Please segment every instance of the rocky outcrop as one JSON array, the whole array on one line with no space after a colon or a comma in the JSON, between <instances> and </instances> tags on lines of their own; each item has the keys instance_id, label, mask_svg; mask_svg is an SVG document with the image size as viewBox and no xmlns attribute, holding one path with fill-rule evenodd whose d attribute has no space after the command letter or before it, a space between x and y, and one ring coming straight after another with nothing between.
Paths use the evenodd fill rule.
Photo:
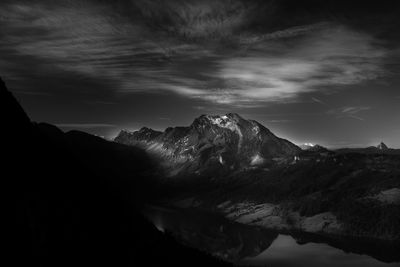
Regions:
<instances>
[{"instance_id":1,"label":"rocky outcrop","mask_svg":"<svg viewBox=\"0 0 400 267\"><path fill-rule=\"evenodd\" d=\"M162 134L162 132L156 131L152 129L146 127L142 127L139 131L131 132L126 130L122 130L119 134L114 140L115 141L119 143L130 145L134 145L138 142L145 141L145 142L153 140L153 139Z\"/></svg>"},{"instance_id":2,"label":"rocky outcrop","mask_svg":"<svg viewBox=\"0 0 400 267\"><path fill-rule=\"evenodd\" d=\"M382 191L377 194L374 195L368 198L373 199L374 199L382 203L383 204L389 204L400 205L400 189L398 188L390 188L392 189L384 190Z\"/></svg>"}]
</instances>

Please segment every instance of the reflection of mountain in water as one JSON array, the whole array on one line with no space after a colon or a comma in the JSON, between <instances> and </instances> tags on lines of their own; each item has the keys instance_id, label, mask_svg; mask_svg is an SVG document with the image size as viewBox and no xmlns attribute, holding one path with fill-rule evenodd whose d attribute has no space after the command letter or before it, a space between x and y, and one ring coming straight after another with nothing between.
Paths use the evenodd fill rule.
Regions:
<instances>
[{"instance_id":1,"label":"reflection of mountain in water","mask_svg":"<svg viewBox=\"0 0 400 267\"><path fill-rule=\"evenodd\" d=\"M397 252L400 251L400 243L398 242L382 241L374 239L366 239L342 237L326 236L319 236L319 235L301 232L291 232L290 235L295 239L297 244L303 245L311 242L319 244L327 244L332 247L339 249L347 253L353 253L363 255L367 255L372 257L380 261L388 263L393 262L400 262L400 254Z\"/></svg>"},{"instance_id":2,"label":"reflection of mountain in water","mask_svg":"<svg viewBox=\"0 0 400 267\"><path fill-rule=\"evenodd\" d=\"M256 257L243 259L239 264L246 266L291 267L307 266L308 267L360 267L358 266L367 267L398 267L400 263L384 263L365 255L348 252L345 253L343 250L335 248L327 244L323 243L308 242L300 245L292 235L280 234L270 247Z\"/></svg>"},{"instance_id":3,"label":"reflection of mountain in water","mask_svg":"<svg viewBox=\"0 0 400 267\"><path fill-rule=\"evenodd\" d=\"M190 246L195 247L227 260L236 262L246 257L255 257L263 251L267 249L278 236L277 232L245 225L230 221L219 215L209 212L195 210L179 209L170 209L152 206L148 206L145 212L146 216L154 223L159 230L171 232L174 236L182 242Z\"/></svg>"},{"instance_id":4,"label":"reflection of mountain in water","mask_svg":"<svg viewBox=\"0 0 400 267\"><path fill-rule=\"evenodd\" d=\"M162 231L172 232L175 238L189 246L195 247L227 260L238 263L264 264L276 261L282 264L297 264L296 256L301 265L319 263L316 259L304 257L305 255L319 253L319 257L325 257L335 256L336 260L348 263L355 262L362 262L367 266L374 266L378 264L383 266L387 263L400 261L400 255L396 252L400 251L399 243L381 242L374 240L366 240L321 236L313 234L298 232L289 232L284 235L272 230L236 223L226 219L218 214L196 209L189 209L165 208L153 206L147 206L144 214ZM333 259L331 264L340 264ZM279 259L270 257L280 257Z\"/></svg>"}]
</instances>

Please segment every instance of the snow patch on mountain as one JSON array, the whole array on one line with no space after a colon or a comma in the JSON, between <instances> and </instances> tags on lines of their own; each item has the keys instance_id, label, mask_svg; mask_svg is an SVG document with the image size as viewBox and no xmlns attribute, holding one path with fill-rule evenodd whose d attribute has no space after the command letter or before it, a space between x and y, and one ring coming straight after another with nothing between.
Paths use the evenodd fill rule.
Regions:
<instances>
[{"instance_id":1,"label":"snow patch on mountain","mask_svg":"<svg viewBox=\"0 0 400 267\"><path fill-rule=\"evenodd\" d=\"M224 161L221 155L219 155L219 159L218 159L221 164L224 165Z\"/></svg>"},{"instance_id":2,"label":"snow patch on mountain","mask_svg":"<svg viewBox=\"0 0 400 267\"><path fill-rule=\"evenodd\" d=\"M264 163L264 158L262 157L258 154L257 154L251 158L251 160L250 164L253 166L260 165Z\"/></svg>"},{"instance_id":3,"label":"snow patch on mountain","mask_svg":"<svg viewBox=\"0 0 400 267\"><path fill-rule=\"evenodd\" d=\"M253 124L252 132L257 136L260 132L260 128L256 122L252 121L251 122L252 126Z\"/></svg>"},{"instance_id":4,"label":"snow patch on mountain","mask_svg":"<svg viewBox=\"0 0 400 267\"><path fill-rule=\"evenodd\" d=\"M223 115L225 116L218 116L214 117L212 116L208 116L209 121L213 124L218 126L222 128L225 128L237 133L239 137L238 147L238 151L240 151L242 145L243 139L243 135L240 128L236 122L228 117L229 116Z\"/></svg>"}]
</instances>

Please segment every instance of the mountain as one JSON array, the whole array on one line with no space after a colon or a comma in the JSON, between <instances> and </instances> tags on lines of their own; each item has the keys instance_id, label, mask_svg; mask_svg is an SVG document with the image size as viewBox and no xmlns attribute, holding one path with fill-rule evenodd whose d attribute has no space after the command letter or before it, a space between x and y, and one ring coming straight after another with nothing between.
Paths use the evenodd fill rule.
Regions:
<instances>
[{"instance_id":1,"label":"mountain","mask_svg":"<svg viewBox=\"0 0 400 267\"><path fill-rule=\"evenodd\" d=\"M376 146L371 146L363 148L343 148L335 150L335 152L340 153L352 153L371 154L381 154L396 155L400 155L400 149L397 149L389 148L385 143L381 142Z\"/></svg>"},{"instance_id":2,"label":"mountain","mask_svg":"<svg viewBox=\"0 0 400 267\"><path fill-rule=\"evenodd\" d=\"M239 169L245 167L271 164L275 161L285 159L292 159L294 155L299 153L301 149L289 141L278 137L265 127L256 121L245 119L239 115L234 113L230 113L222 116L216 115L202 115L194 120L190 126L184 127L169 127L163 132L157 131L144 127L135 132L121 131L115 139L115 142L130 145L141 145L148 151L160 156L175 167L180 166L181 170L199 171L216 167L223 167L230 170Z\"/></svg>"},{"instance_id":3,"label":"mountain","mask_svg":"<svg viewBox=\"0 0 400 267\"><path fill-rule=\"evenodd\" d=\"M320 152L327 152L328 150L328 149L322 146L317 144L306 143L301 145L300 144L300 148L305 151Z\"/></svg>"},{"instance_id":4,"label":"mountain","mask_svg":"<svg viewBox=\"0 0 400 267\"><path fill-rule=\"evenodd\" d=\"M380 150L388 150L389 149L386 145L386 143L385 145L382 141L378 146L377 144L377 148Z\"/></svg>"}]
</instances>

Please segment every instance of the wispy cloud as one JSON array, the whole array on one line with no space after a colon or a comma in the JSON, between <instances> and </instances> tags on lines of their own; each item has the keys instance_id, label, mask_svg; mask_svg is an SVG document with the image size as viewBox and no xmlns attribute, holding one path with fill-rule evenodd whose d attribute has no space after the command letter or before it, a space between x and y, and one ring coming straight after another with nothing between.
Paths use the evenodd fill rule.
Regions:
<instances>
[{"instance_id":1,"label":"wispy cloud","mask_svg":"<svg viewBox=\"0 0 400 267\"><path fill-rule=\"evenodd\" d=\"M329 28L313 34L294 47L286 48L281 48L278 54L269 51L268 44L265 44L266 49L250 51L245 56L225 59L220 61L220 70L217 74L218 78L223 79L227 87L222 96L215 94L217 100L227 101L233 103L247 101L257 102L262 101L288 101L296 99L299 95L316 91L333 91L343 89L343 85L351 85L360 83L367 80L375 79L385 74L382 60L385 55L384 49L375 47L373 38L367 35L357 33L345 28L340 27L333 29Z\"/></svg>"},{"instance_id":2,"label":"wispy cloud","mask_svg":"<svg viewBox=\"0 0 400 267\"><path fill-rule=\"evenodd\" d=\"M385 49L375 46L373 37L356 32L341 26L313 31L294 46L285 47L276 39L272 44L267 42L261 47L246 50L242 56L231 55L213 58L214 72L202 73L201 77L176 77L168 79L160 80L159 88L191 98L196 98L215 103L245 107L262 105L267 102L289 102L296 101L302 94L314 92L333 92L344 90L346 86L358 84L369 80L373 80L385 75L383 60L386 55ZM323 103L315 98L312 100L321 104ZM276 48L277 43L279 47L278 52ZM273 46L272 50L269 45Z\"/></svg>"},{"instance_id":3,"label":"wispy cloud","mask_svg":"<svg viewBox=\"0 0 400 267\"><path fill-rule=\"evenodd\" d=\"M292 120L268 120L265 122L270 123L285 123L292 122Z\"/></svg>"},{"instance_id":4,"label":"wispy cloud","mask_svg":"<svg viewBox=\"0 0 400 267\"><path fill-rule=\"evenodd\" d=\"M314 31L319 31L317 30L325 29L330 26L330 23L324 22L320 22L322 23L318 23L307 25L297 26L282 30L271 32L273 33L259 34L244 34L240 36L239 43L243 45L253 45L260 42L271 40L275 40L295 37L308 34Z\"/></svg>"},{"instance_id":5,"label":"wispy cloud","mask_svg":"<svg viewBox=\"0 0 400 267\"><path fill-rule=\"evenodd\" d=\"M311 100L316 103L318 103L325 106L330 106L328 104L321 100L315 97L311 97Z\"/></svg>"},{"instance_id":6,"label":"wispy cloud","mask_svg":"<svg viewBox=\"0 0 400 267\"><path fill-rule=\"evenodd\" d=\"M201 40L205 38L208 40L213 39L223 39L232 37L235 31L239 30L248 24L249 18L256 8L254 4L244 2L246 1L230 0L224 0L216 1L212 0L196 1L165 1L163 2L150 0L144 1L136 1L136 5L140 10L145 20L156 28L160 28L164 31L170 34L188 39Z\"/></svg>"},{"instance_id":7,"label":"wispy cloud","mask_svg":"<svg viewBox=\"0 0 400 267\"><path fill-rule=\"evenodd\" d=\"M330 114L336 116L336 118L350 118L362 121L366 120L358 115L358 114L363 111L366 111L371 109L371 107L367 106L345 106L347 107L343 107L329 110L328 112L327 110L327 114Z\"/></svg>"},{"instance_id":8,"label":"wispy cloud","mask_svg":"<svg viewBox=\"0 0 400 267\"><path fill-rule=\"evenodd\" d=\"M325 22L289 27L279 30L252 31L247 28L257 11L254 5L239 0L219 1L131 1L128 8L135 16L128 16L111 4L95 1L64 1L54 4L49 1L21 1L4 3L0 9L0 27L6 29L1 33L0 52L13 55L0 61L0 71L13 74L19 79L24 79L21 74L16 74L25 64L14 65L17 58L24 62L28 58L37 62L34 74L38 78L55 73L70 72L82 79L107 79L109 89L117 94L138 93L170 93L215 104L243 107L259 106L269 102L296 102L302 95L312 92L336 92L352 85L375 79L386 74L383 63L387 50L376 44L374 37L340 25ZM287 46L286 38L291 38L292 45Z\"/></svg>"}]
</instances>

